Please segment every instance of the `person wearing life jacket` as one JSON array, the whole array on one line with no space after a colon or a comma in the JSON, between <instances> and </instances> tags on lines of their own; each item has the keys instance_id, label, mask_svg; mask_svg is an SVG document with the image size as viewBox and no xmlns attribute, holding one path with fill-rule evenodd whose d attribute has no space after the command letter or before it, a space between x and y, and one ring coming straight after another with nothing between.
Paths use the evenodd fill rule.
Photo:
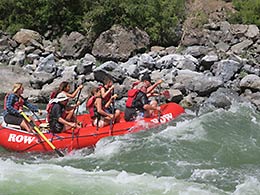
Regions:
<instances>
[{"instance_id":1,"label":"person wearing life jacket","mask_svg":"<svg viewBox=\"0 0 260 195\"><path fill-rule=\"evenodd\" d=\"M50 98L50 100L46 107L47 114L46 121L49 122L50 115L50 111L53 105L52 103L54 98L56 98L59 93L64 93L68 98L69 99L75 98L76 96L83 87L83 85L79 85L75 91L71 93L69 93L70 89L70 83L66 81L64 81L60 83L58 90L52 92ZM75 102L77 103L73 106L67 106L68 101L67 99L66 108L66 119L72 121L76 119L75 115L74 117L74 112L76 108L80 105L80 102Z\"/></svg>"},{"instance_id":2,"label":"person wearing life jacket","mask_svg":"<svg viewBox=\"0 0 260 195\"><path fill-rule=\"evenodd\" d=\"M31 111L35 112L39 112L41 115L41 112L36 105L33 105L30 103L24 98L22 96L24 89L22 83L15 83L13 87L12 92L6 95L4 101L4 111L3 116L4 120L7 124L11 124L18 125L22 128L20 129L24 129L29 132L33 132L33 127L31 127L28 123L19 112L23 111L23 106L24 106L28 107Z\"/></svg>"},{"instance_id":3,"label":"person wearing life jacket","mask_svg":"<svg viewBox=\"0 0 260 195\"><path fill-rule=\"evenodd\" d=\"M147 92L146 93L148 97L160 95L154 92L155 88L163 82L161 79L160 79L152 85L151 82L151 78L149 74L147 73L146 73L141 77L141 81L135 82L133 88L135 89L139 89L141 85L142 87L144 84L147 88Z\"/></svg>"},{"instance_id":4,"label":"person wearing life jacket","mask_svg":"<svg viewBox=\"0 0 260 195\"><path fill-rule=\"evenodd\" d=\"M76 122L72 122L66 119L66 115L63 114L66 112L66 105L69 98L63 93L59 93L56 98L52 99L52 103L53 105L50 112L50 119L49 123L51 131L54 133L60 133L64 131L68 130L72 128L80 128L80 127Z\"/></svg>"},{"instance_id":5,"label":"person wearing life jacket","mask_svg":"<svg viewBox=\"0 0 260 195\"><path fill-rule=\"evenodd\" d=\"M101 86L102 106L106 105L108 101L109 102L111 98L114 94L114 89L113 80L111 78L107 77L106 77L103 82L103 86ZM105 107L105 111L109 113L114 114L116 116L120 116L120 110L115 108L115 102L113 99L110 104L109 103L107 107ZM120 121L119 120L119 118L117 118L116 122Z\"/></svg>"},{"instance_id":6,"label":"person wearing life jacket","mask_svg":"<svg viewBox=\"0 0 260 195\"><path fill-rule=\"evenodd\" d=\"M107 105L103 105L102 101L101 88L99 87L95 87L91 92L91 96L88 100L86 104L87 109L89 110L90 116L92 120L92 125L100 128L106 126L110 124L111 120L114 120L113 123L118 121L117 120L119 119L120 115L116 114L118 113L113 114L105 111L105 110L117 96L116 94L111 97L106 104Z\"/></svg>"},{"instance_id":7,"label":"person wearing life jacket","mask_svg":"<svg viewBox=\"0 0 260 195\"><path fill-rule=\"evenodd\" d=\"M115 108L115 99L113 99L111 100L111 98L114 94L114 88L113 81L110 77L106 77L103 82L103 86L101 88L101 94L103 99L102 100L102 104L106 112L110 113L114 115L114 120L113 120L115 123L120 121L120 110ZM106 104L110 101L111 101L109 104ZM106 105L108 106L105 106Z\"/></svg>"},{"instance_id":8,"label":"person wearing life jacket","mask_svg":"<svg viewBox=\"0 0 260 195\"><path fill-rule=\"evenodd\" d=\"M151 79L149 75L145 74L141 79L141 83L140 81L134 88L129 90L128 93L128 98L126 102L126 106L124 114L124 117L126 121L131 121L135 120L138 116L147 117L145 118L151 117L151 116L155 110L160 111L160 107L157 105L157 101L155 100L149 101L148 97L153 91L155 87L161 83L161 81L158 81L155 86L154 84L151 88Z\"/></svg>"}]
</instances>

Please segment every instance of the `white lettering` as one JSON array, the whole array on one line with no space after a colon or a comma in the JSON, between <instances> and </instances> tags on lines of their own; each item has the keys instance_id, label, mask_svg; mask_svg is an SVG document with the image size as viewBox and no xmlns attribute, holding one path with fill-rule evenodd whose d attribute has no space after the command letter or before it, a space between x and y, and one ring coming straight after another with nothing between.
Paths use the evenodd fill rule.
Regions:
<instances>
[{"instance_id":1,"label":"white lettering","mask_svg":"<svg viewBox=\"0 0 260 195\"><path fill-rule=\"evenodd\" d=\"M156 117L155 119L151 119L151 122L155 123L159 123L158 119Z\"/></svg>"},{"instance_id":2,"label":"white lettering","mask_svg":"<svg viewBox=\"0 0 260 195\"><path fill-rule=\"evenodd\" d=\"M163 115L160 119L160 123L166 123L167 122L165 117Z\"/></svg>"},{"instance_id":3,"label":"white lettering","mask_svg":"<svg viewBox=\"0 0 260 195\"><path fill-rule=\"evenodd\" d=\"M156 123L156 124L159 123L165 123L171 121L173 118L172 113L167 113L167 114L160 116L160 122L159 121L159 119L157 118L151 119L151 122Z\"/></svg>"},{"instance_id":4,"label":"white lettering","mask_svg":"<svg viewBox=\"0 0 260 195\"><path fill-rule=\"evenodd\" d=\"M16 138L16 142L21 143L23 140L23 136L21 135L17 135Z\"/></svg>"},{"instance_id":5,"label":"white lettering","mask_svg":"<svg viewBox=\"0 0 260 195\"><path fill-rule=\"evenodd\" d=\"M8 140L8 142L15 142L15 140L16 134L10 134Z\"/></svg>"},{"instance_id":6,"label":"white lettering","mask_svg":"<svg viewBox=\"0 0 260 195\"><path fill-rule=\"evenodd\" d=\"M19 143L23 142L25 144L31 144L35 138L36 137L28 136L18 135L14 134L10 134L8 138L8 142L15 142Z\"/></svg>"},{"instance_id":7,"label":"white lettering","mask_svg":"<svg viewBox=\"0 0 260 195\"><path fill-rule=\"evenodd\" d=\"M28 136L24 136L24 143L27 144L25 143L31 144L35 138L36 137Z\"/></svg>"}]
</instances>

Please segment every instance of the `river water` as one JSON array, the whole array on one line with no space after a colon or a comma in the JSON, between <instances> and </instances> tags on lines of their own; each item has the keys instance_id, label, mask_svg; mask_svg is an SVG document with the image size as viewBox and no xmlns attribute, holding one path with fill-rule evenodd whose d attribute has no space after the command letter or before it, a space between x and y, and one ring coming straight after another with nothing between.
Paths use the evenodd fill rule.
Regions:
<instances>
[{"instance_id":1,"label":"river water","mask_svg":"<svg viewBox=\"0 0 260 195\"><path fill-rule=\"evenodd\" d=\"M220 109L198 116L189 111L167 126L122 136L105 138L98 143L94 151L87 149L78 150L59 158L54 154L21 154L7 151L0 147L0 195L110 195L173 195L177 194L186 195L230 194L239 195L260 195L260 113L255 111L250 105L246 104L241 105L233 104L229 110Z\"/></svg>"}]
</instances>

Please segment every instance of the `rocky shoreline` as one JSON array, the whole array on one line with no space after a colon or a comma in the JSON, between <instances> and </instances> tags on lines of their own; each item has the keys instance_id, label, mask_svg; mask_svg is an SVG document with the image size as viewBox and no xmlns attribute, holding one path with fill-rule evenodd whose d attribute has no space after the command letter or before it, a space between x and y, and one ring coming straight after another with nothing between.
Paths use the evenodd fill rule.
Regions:
<instances>
[{"instance_id":1,"label":"rocky shoreline","mask_svg":"<svg viewBox=\"0 0 260 195\"><path fill-rule=\"evenodd\" d=\"M259 63L260 57L260 36L259 29L254 25L232 25L225 21L204 25L202 33L185 38L180 47L165 47L154 46L144 53L137 53L149 47L149 38L147 34L139 30L128 32L124 29L117 26L101 34L91 49L82 33L75 32L53 41L46 40L37 32L25 29L21 29L14 37L0 31L0 79L2 83L0 93L1 97L12 88L13 83L19 81L25 84L25 95L35 102L47 103L51 92L64 80L72 82L74 87L80 84L84 85L80 98L85 99L89 94L91 88L98 85L107 76L113 77L116 87L115 93L119 94L117 104L123 109L127 94L133 82L146 72L150 72L153 83L159 79L163 79L162 90L169 90L171 95L170 99L161 98L161 102L170 101L180 103L183 107L203 111L209 111L218 108L228 108L233 102L248 102L255 106L260 111L260 67Z\"/></svg>"}]
</instances>

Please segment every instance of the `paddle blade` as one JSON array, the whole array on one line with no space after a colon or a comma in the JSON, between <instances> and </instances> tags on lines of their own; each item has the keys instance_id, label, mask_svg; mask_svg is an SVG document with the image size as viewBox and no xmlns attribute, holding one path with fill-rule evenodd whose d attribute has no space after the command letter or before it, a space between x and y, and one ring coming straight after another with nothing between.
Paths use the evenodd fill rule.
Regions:
<instances>
[{"instance_id":1,"label":"paddle blade","mask_svg":"<svg viewBox=\"0 0 260 195\"><path fill-rule=\"evenodd\" d=\"M55 148L56 149L54 149L57 154L61 157L64 157L64 154L62 152Z\"/></svg>"}]
</instances>

